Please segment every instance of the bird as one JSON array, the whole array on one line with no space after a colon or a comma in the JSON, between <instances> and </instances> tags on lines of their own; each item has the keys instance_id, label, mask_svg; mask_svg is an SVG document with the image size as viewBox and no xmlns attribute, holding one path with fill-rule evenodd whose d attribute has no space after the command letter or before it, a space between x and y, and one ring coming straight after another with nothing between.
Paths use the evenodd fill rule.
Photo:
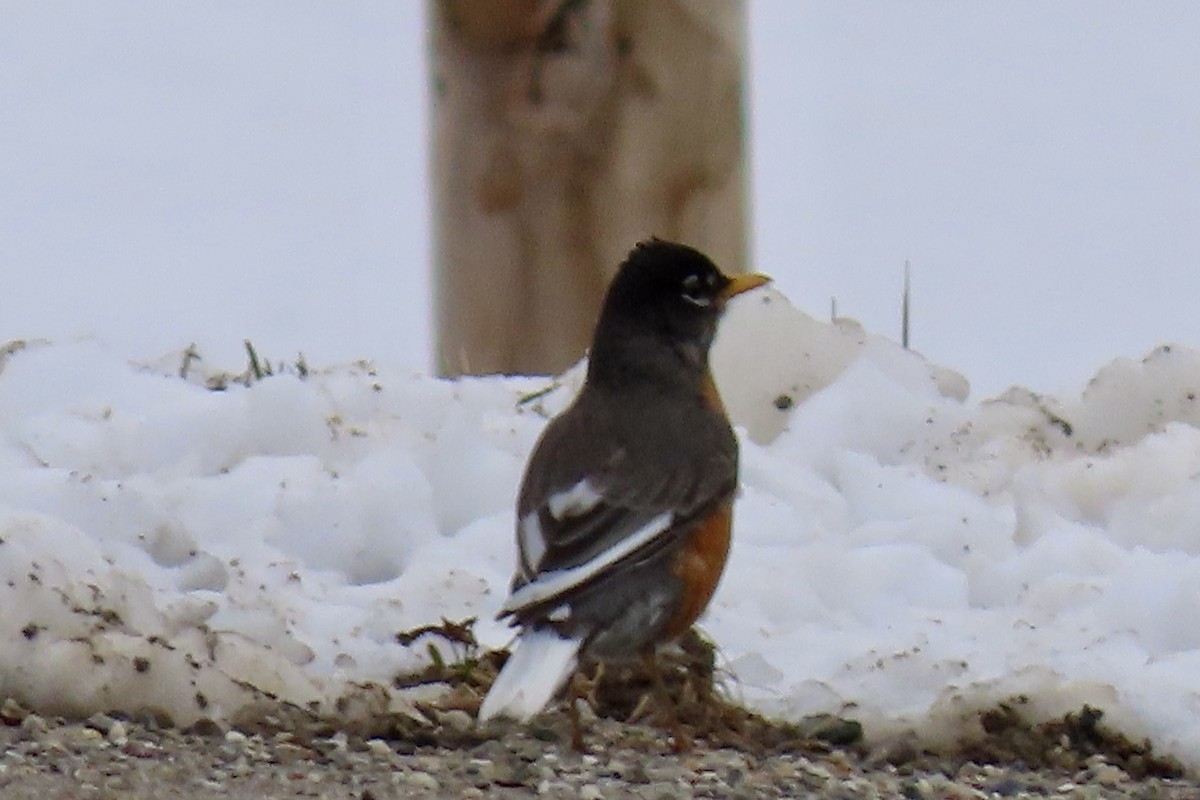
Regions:
<instances>
[{"instance_id":1,"label":"bird","mask_svg":"<svg viewBox=\"0 0 1200 800\"><path fill-rule=\"evenodd\" d=\"M583 664L652 660L657 649L684 634L708 606L727 561L738 470L738 444L709 368L709 350L728 300L771 280L760 274L725 275L706 255L687 245L655 238L637 243L617 269L604 297L589 353L584 383L570 406L546 425L527 462L516 505L516 567L508 597L497 616L519 629L511 654L479 707L480 723L501 715L527 721L545 708ZM570 706L575 749L583 749L574 702Z\"/></svg>"}]
</instances>

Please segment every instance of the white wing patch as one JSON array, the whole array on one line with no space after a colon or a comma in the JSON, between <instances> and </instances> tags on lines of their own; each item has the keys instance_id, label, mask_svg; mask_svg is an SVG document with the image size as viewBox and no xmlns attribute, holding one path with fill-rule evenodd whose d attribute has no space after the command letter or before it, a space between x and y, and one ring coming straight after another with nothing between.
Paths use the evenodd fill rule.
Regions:
<instances>
[{"instance_id":1,"label":"white wing patch","mask_svg":"<svg viewBox=\"0 0 1200 800\"><path fill-rule=\"evenodd\" d=\"M534 575L538 565L546 550L546 545L537 511L535 510L521 518L518 524L517 532L519 555L521 562L521 569L527 575Z\"/></svg>"},{"instance_id":2,"label":"white wing patch","mask_svg":"<svg viewBox=\"0 0 1200 800\"><path fill-rule=\"evenodd\" d=\"M595 507L603 498L602 494L593 487L588 479L583 479L570 488L552 495L546 500L546 506L551 516L560 521L568 516L578 516L588 512Z\"/></svg>"},{"instance_id":3,"label":"white wing patch","mask_svg":"<svg viewBox=\"0 0 1200 800\"><path fill-rule=\"evenodd\" d=\"M544 572L512 594L501 609L501 613L514 613L529 606L544 602L581 585L605 569L628 556L653 540L670 527L673 521L673 513L668 511L655 516L639 529L590 560L575 567Z\"/></svg>"},{"instance_id":4,"label":"white wing patch","mask_svg":"<svg viewBox=\"0 0 1200 800\"><path fill-rule=\"evenodd\" d=\"M545 507L554 519L561 520L567 517L586 514L600 503L603 497L591 484L588 480L584 479L568 489L551 495L545 503ZM528 576L535 575L546 550L545 538L539 518L539 510L533 510L519 520L517 531L518 545L522 571Z\"/></svg>"}]
</instances>

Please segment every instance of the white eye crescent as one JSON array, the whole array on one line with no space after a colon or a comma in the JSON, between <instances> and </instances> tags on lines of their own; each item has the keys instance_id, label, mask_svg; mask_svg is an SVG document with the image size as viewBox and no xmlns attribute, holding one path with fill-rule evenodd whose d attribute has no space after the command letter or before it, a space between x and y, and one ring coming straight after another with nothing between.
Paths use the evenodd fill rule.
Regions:
<instances>
[{"instance_id":1,"label":"white eye crescent","mask_svg":"<svg viewBox=\"0 0 1200 800\"><path fill-rule=\"evenodd\" d=\"M690 274L683 279L683 299L692 304L699 307L707 307L713 302L710 288L698 274Z\"/></svg>"}]
</instances>

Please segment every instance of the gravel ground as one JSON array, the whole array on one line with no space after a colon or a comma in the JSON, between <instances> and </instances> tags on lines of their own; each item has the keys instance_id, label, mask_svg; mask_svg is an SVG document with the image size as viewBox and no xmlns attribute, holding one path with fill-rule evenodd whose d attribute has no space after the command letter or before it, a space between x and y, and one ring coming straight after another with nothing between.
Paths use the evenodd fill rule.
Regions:
<instances>
[{"instance_id":1,"label":"gravel ground","mask_svg":"<svg viewBox=\"0 0 1200 800\"><path fill-rule=\"evenodd\" d=\"M1200 782L1193 778L1134 777L1099 754L1081 760L1074 769L1026 769L1018 763L996 765L924 756L896 766L859 750L814 749L766 755L699 744L681 756L669 752L662 734L654 728L591 718L587 726L589 754L570 751L562 714L549 714L529 726L509 725L481 732L474 729L469 713L446 711L428 737L385 739L290 730L263 733L223 732L192 733L98 715L82 723L43 718L8 701L0 712L0 798L110 798L114 800L322 798L548 798L673 800L677 798L892 798L954 800L1007 797L1200 800Z\"/></svg>"}]
</instances>

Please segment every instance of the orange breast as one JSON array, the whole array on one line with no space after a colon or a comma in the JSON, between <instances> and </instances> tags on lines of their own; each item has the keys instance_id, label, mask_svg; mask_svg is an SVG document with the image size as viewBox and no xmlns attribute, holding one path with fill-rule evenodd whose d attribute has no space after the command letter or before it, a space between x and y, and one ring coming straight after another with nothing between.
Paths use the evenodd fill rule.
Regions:
<instances>
[{"instance_id":1,"label":"orange breast","mask_svg":"<svg viewBox=\"0 0 1200 800\"><path fill-rule=\"evenodd\" d=\"M732 503L724 503L692 531L677 556L673 565L673 574L684 584L679 606L668 623L665 634L667 639L672 639L687 631L705 609L713 596L728 557L731 535Z\"/></svg>"}]
</instances>

